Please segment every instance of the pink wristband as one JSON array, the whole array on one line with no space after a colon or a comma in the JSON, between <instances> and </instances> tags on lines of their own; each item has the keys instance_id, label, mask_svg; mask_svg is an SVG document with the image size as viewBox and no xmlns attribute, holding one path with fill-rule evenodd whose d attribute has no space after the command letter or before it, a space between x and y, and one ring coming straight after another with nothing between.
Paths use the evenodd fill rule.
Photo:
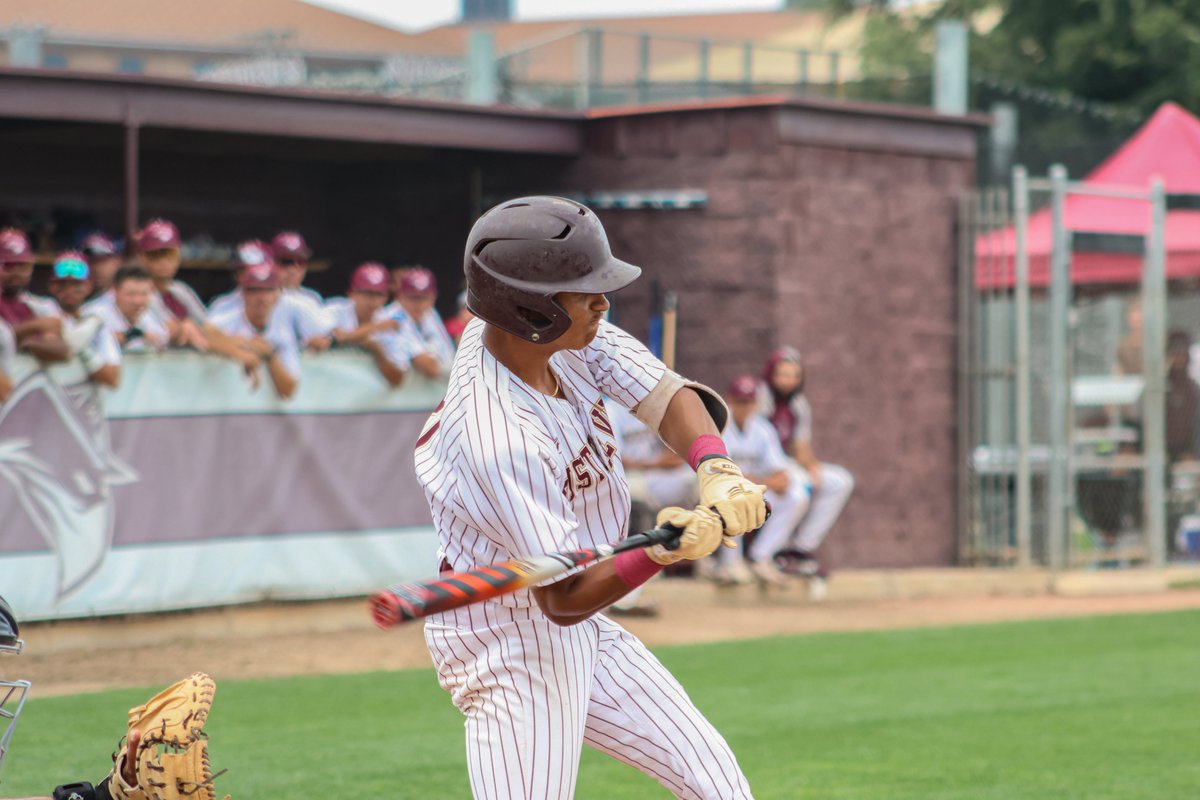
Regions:
<instances>
[{"instance_id":1,"label":"pink wristband","mask_svg":"<svg viewBox=\"0 0 1200 800\"><path fill-rule=\"evenodd\" d=\"M693 470L697 470L700 462L703 458L710 456L718 456L729 457L724 441L718 435L706 434L698 437L688 449L687 460Z\"/></svg>"},{"instance_id":2,"label":"pink wristband","mask_svg":"<svg viewBox=\"0 0 1200 800\"><path fill-rule=\"evenodd\" d=\"M628 586L632 589L643 584L664 568L652 560L643 549L622 552L614 557L614 566L617 576Z\"/></svg>"}]
</instances>

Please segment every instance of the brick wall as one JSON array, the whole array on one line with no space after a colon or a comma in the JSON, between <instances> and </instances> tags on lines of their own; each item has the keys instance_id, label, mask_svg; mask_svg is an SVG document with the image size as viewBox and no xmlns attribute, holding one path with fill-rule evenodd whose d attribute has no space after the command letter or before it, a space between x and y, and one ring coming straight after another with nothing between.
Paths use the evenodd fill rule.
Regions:
<instances>
[{"instance_id":1,"label":"brick wall","mask_svg":"<svg viewBox=\"0 0 1200 800\"><path fill-rule=\"evenodd\" d=\"M966 126L935 129L925 120L846 117L799 108L769 107L646 115L590 121L589 150L565 175L563 190L705 189L709 205L694 211L602 211L616 254L645 268L645 279L614 297L618 322L636 334L646 334L652 282L679 293L678 369L721 389L735 373L760 371L766 353L779 344L793 344L806 354L808 393L816 419L815 447L822 459L845 465L858 480L856 494L822 551L833 564L876 566L949 564L955 555L955 198L973 182L973 133ZM808 126L821 129L812 142L787 131ZM918 138L917 152L905 152L904 139ZM829 119L788 120L784 116L811 114Z\"/></svg>"}]
</instances>

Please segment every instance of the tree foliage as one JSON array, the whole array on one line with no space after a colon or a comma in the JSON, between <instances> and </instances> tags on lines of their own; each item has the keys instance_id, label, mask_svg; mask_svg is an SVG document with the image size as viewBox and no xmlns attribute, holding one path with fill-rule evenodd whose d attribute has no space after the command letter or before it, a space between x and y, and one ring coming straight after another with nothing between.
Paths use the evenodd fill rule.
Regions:
<instances>
[{"instance_id":1,"label":"tree foliage","mask_svg":"<svg viewBox=\"0 0 1200 800\"><path fill-rule=\"evenodd\" d=\"M902 70L914 75L929 70L934 26L939 19L964 19L971 23L970 59L973 71L1032 87L1064 92L1091 101L1134 108L1147 115L1162 102L1171 99L1193 110L1200 109L1200 0L939 0L905 5L884 0L795 0L795 5L823 6L840 16L864 9L867 16L863 57L864 73L879 75Z\"/></svg>"}]
</instances>

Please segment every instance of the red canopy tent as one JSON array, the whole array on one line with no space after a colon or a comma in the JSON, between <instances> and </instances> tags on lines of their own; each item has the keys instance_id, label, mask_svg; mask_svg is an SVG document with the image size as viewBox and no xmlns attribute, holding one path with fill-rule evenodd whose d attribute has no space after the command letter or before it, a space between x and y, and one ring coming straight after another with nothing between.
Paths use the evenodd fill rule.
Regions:
<instances>
[{"instance_id":1,"label":"red canopy tent","mask_svg":"<svg viewBox=\"0 0 1200 800\"><path fill-rule=\"evenodd\" d=\"M1134 135L1083 180L1083 184L1148 191L1153 177L1161 177L1167 193L1200 194L1200 120L1175 103L1164 103ZM1075 232L1148 235L1151 225L1151 210L1149 202L1127 199L1068 194L1065 204L1065 227ZM1200 276L1200 210L1168 210L1165 233L1167 279ZM1014 284L1015 231L1011 226L979 235L976 239L976 283L983 288L998 288ZM1074 252L1070 270L1073 284L1136 283L1141 279L1143 257L1135 254ZM1031 286L1048 286L1052 235L1051 211L1047 206L1029 216L1027 235Z\"/></svg>"}]
</instances>

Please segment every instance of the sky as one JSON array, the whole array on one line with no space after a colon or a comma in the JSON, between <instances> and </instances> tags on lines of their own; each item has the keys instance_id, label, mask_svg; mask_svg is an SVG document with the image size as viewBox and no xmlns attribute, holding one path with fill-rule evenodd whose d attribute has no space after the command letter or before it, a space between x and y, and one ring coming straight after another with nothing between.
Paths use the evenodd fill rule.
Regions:
<instances>
[{"instance_id":1,"label":"sky","mask_svg":"<svg viewBox=\"0 0 1200 800\"><path fill-rule=\"evenodd\" d=\"M514 17L523 20L601 17L606 16L645 16L712 12L777 10L783 5L782 0L514 0ZM309 3L366 17L410 31L415 31L457 21L461 0L304 0Z\"/></svg>"}]
</instances>

